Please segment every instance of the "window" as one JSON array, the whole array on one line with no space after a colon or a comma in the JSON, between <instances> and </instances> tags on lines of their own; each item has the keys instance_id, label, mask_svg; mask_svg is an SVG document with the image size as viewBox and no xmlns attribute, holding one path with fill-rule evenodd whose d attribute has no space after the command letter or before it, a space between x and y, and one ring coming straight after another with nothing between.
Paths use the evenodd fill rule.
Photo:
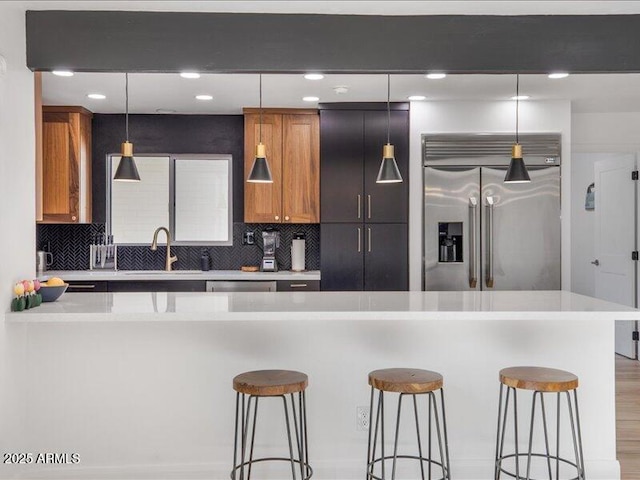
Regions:
<instances>
[{"instance_id":1,"label":"window","mask_svg":"<svg viewBox=\"0 0 640 480\"><path fill-rule=\"evenodd\" d=\"M232 245L232 155L186 155L135 155L135 161L141 177L141 182L123 182L113 181L112 177L120 159L119 155L110 155L108 178L110 182L107 230L118 244L150 244L155 230L159 226L168 227L175 245Z\"/></svg>"}]
</instances>

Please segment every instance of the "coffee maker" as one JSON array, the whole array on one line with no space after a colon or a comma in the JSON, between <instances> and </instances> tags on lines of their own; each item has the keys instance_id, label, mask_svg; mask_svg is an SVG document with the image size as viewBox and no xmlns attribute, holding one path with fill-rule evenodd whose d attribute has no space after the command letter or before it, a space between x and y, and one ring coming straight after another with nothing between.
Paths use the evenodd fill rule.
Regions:
<instances>
[{"instance_id":1,"label":"coffee maker","mask_svg":"<svg viewBox=\"0 0 640 480\"><path fill-rule=\"evenodd\" d=\"M278 271L277 262L275 256L276 249L279 247L280 239L280 232L273 229L267 229L262 232L263 244L263 257L260 270L267 272L274 272Z\"/></svg>"}]
</instances>

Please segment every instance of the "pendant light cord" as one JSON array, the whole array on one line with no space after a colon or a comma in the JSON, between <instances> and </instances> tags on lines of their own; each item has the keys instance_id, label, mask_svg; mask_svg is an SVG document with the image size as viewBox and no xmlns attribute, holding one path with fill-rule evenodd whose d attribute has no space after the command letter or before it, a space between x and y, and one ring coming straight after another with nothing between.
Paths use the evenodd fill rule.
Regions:
<instances>
[{"instance_id":1,"label":"pendant light cord","mask_svg":"<svg viewBox=\"0 0 640 480\"><path fill-rule=\"evenodd\" d=\"M390 144L390 74L387 74L387 115L387 144Z\"/></svg>"},{"instance_id":2,"label":"pendant light cord","mask_svg":"<svg viewBox=\"0 0 640 480\"><path fill-rule=\"evenodd\" d=\"M262 136L262 74L260 74L259 77L259 143L263 143L261 142Z\"/></svg>"},{"instance_id":3,"label":"pendant light cord","mask_svg":"<svg viewBox=\"0 0 640 480\"><path fill-rule=\"evenodd\" d=\"M128 143L129 139L129 121L128 117L129 111L129 105L128 82L128 73L125 73L125 120L126 140Z\"/></svg>"},{"instance_id":4,"label":"pendant light cord","mask_svg":"<svg viewBox=\"0 0 640 480\"><path fill-rule=\"evenodd\" d=\"M516 77L516 144L519 144L519 74L517 74Z\"/></svg>"}]
</instances>

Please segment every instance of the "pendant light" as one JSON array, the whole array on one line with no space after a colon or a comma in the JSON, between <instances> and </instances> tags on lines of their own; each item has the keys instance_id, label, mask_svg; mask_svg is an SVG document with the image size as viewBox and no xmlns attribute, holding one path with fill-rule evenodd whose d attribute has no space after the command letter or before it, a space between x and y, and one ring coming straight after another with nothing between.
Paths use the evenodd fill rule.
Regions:
<instances>
[{"instance_id":1,"label":"pendant light","mask_svg":"<svg viewBox=\"0 0 640 480\"><path fill-rule=\"evenodd\" d=\"M403 180L396 162L394 154L394 147L390 142L390 74L387 74L387 143L383 147L383 151L382 160L377 178L376 183L401 183Z\"/></svg>"},{"instance_id":2,"label":"pendant light","mask_svg":"<svg viewBox=\"0 0 640 480\"><path fill-rule=\"evenodd\" d=\"M121 181L140 182L140 177L133 156L133 144L129 142L129 134L128 109L129 105L128 86L128 73L125 73L125 125L126 141L121 146L121 158L114 176L114 180Z\"/></svg>"},{"instance_id":3,"label":"pendant light","mask_svg":"<svg viewBox=\"0 0 640 480\"><path fill-rule=\"evenodd\" d=\"M529 183L531 180L523 159L522 147L519 143L519 74L516 74L516 81L516 141L512 148L512 157L503 183Z\"/></svg>"},{"instance_id":4,"label":"pendant light","mask_svg":"<svg viewBox=\"0 0 640 480\"><path fill-rule=\"evenodd\" d=\"M259 76L259 142L256 148L256 152L255 159L246 182L255 183L273 183L271 172L266 157L266 148L264 144L262 144L262 73Z\"/></svg>"}]
</instances>

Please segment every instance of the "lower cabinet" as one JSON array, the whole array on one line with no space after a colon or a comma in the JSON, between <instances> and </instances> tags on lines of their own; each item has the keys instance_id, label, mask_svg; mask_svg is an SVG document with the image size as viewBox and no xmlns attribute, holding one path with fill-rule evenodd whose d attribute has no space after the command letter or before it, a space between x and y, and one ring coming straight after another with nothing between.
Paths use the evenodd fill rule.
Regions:
<instances>
[{"instance_id":1,"label":"lower cabinet","mask_svg":"<svg viewBox=\"0 0 640 480\"><path fill-rule=\"evenodd\" d=\"M81 293L104 292L201 292L205 292L205 281L191 280L166 280L136 281L119 280L115 281L68 281L69 286L67 292Z\"/></svg>"},{"instance_id":2,"label":"lower cabinet","mask_svg":"<svg viewBox=\"0 0 640 480\"><path fill-rule=\"evenodd\" d=\"M404 223L382 224L344 223L340 224L321 224L321 290L326 291L355 291L359 290L376 291L401 291L408 290L408 225Z\"/></svg>"}]
</instances>

